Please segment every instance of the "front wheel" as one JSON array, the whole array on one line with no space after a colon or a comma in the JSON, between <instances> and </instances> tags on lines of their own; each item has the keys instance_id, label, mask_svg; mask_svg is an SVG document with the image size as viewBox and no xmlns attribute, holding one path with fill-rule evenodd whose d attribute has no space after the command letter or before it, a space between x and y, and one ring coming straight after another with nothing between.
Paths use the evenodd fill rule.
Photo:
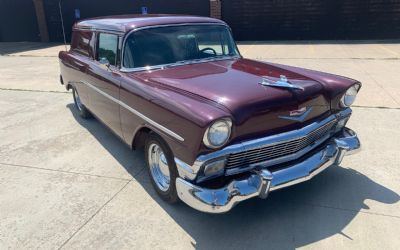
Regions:
<instances>
[{"instance_id":1,"label":"front wheel","mask_svg":"<svg viewBox=\"0 0 400 250\"><path fill-rule=\"evenodd\" d=\"M161 137L157 135L152 133L147 138L145 144L145 157L146 163L151 181L153 186L161 198L166 201L170 203L174 203L178 201L178 199L175 182L178 175L173 155L170 149L165 141Z\"/></svg>"},{"instance_id":2,"label":"front wheel","mask_svg":"<svg viewBox=\"0 0 400 250\"><path fill-rule=\"evenodd\" d=\"M80 116L85 119L91 118L92 117L91 113L87 109L82 103L78 92L75 87L72 87L73 96L75 107L78 111Z\"/></svg>"}]
</instances>

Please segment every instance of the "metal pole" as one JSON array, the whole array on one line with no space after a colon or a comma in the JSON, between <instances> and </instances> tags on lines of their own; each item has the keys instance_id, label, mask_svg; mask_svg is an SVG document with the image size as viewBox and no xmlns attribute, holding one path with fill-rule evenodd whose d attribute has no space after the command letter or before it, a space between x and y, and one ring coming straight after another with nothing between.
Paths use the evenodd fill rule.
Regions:
<instances>
[{"instance_id":1,"label":"metal pole","mask_svg":"<svg viewBox=\"0 0 400 250\"><path fill-rule=\"evenodd\" d=\"M63 18L61 4L62 0L59 0L59 9L61 21L63 34L64 43L65 47L65 51L67 51L68 50L66 41L66 37L65 32Z\"/></svg>"}]
</instances>

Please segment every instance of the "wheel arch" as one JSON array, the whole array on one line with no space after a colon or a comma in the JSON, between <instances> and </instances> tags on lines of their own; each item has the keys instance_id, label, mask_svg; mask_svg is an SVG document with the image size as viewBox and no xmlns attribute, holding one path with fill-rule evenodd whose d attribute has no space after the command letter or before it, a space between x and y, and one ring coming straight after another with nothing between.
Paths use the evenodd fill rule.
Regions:
<instances>
[{"instance_id":1,"label":"wheel arch","mask_svg":"<svg viewBox=\"0 0 400 250\"><path fill-rule=\"evenodd\" d=\"M142 126L136 131L133 137L131 145L132 150L134 150L139 149L144 147L144 145L147 135L151 133L155 133L152 129L146 126Z\"/></svg>"},{"instance_id":2,"label":"wheel arch","mask_svg":"<svg viewBox=\"0 0 400 250\"><path fill-rule=\"evenodd\" d=\"M66 85L66 89L69 91L73 86L69 81Z\"/></svg>"}]
</instances>

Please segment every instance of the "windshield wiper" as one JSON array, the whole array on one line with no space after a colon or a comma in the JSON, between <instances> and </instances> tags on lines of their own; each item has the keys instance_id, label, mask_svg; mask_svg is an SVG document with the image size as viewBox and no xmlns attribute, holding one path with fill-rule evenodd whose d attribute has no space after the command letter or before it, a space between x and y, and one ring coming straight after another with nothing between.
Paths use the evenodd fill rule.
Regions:
<instances>
[{"instance_id":1,"label":"windshield wiper","mask_svg":"<svg viewBox=\"0 0 400 250\"><path fill-rule=\"evenodd\" d=\"M237 58L240 56L236 55L216 55L216 56L204 58L198 58L194 59L177 61L177 62L164 65L160 66L160 69L173 67L191 64L196 63L206 62L216 60L221 60L226 59Z\"/></svg>"},{"instance_id":2,"label":"windshield wiper","mask_svg":"<svg viewBox=\"0 0 400 250\"><path fill-rule=\"evenodd\" d=\"M188 64L192 63L201 62L212 61L216 59L229 59L233 57L237 57L239 56L229 55L217 55L215 56L203 58L201 58L186 60L178 61L175 63L173 64L179 64L177 65L184 64Z\"/></svg>"}]
</instances>

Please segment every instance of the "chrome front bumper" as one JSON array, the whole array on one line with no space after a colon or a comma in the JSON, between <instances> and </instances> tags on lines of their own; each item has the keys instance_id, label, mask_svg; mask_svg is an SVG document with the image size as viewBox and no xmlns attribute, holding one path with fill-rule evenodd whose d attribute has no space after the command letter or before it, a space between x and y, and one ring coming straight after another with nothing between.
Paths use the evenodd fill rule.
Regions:
<instances>
[{"instance_id":1,"label":"chrome front bumper","mask_svg":"<svg viewBox=\"0 0 400 250\"><path fill-rule=\"evenodd\" d=\"M345 127L340 134L333 137L323 148L318 150L306 159L302 161L275 171L270 171L265 168L257 169L253 169L251 175L245 179L235 180L231 181L228 185L218 189L209 189L197 186L179 176L176 180L176 186L178 195L183 202L196 209L204 212L215 213L223 213L229 211L234 206L240 202L256 196L262 198L266 198L269 192L293 185L310 179L332 165L339 165L345 155L356 153L360 148L360 142L355 132Z\"/></svg>"}]
</instances>

